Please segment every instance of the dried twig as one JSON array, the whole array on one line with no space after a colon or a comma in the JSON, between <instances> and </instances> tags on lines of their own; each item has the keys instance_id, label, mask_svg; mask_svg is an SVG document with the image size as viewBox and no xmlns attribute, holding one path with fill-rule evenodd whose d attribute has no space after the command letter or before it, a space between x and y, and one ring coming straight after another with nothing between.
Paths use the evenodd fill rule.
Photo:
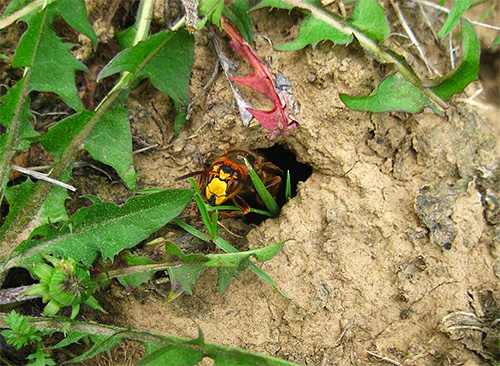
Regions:
<instances>
[{"instance_id":1,"label":"dried twig","mask_svg":"<svg viewBox=\"0 0 500 366\"><path fill-rule=\"evenodd\" d=\"M217 75L218 75L220 62L218 57L216 57L216 59L213 71L209 79L196 95L191 101L188 107L187 111L186 120L189 120L191 116L193 107L195 103L199 102L198 101L210 86L211 86L215 79Z\"/></svg>"},{"instance_id":2,"label":"dried twig","mask_svg":"<svg viewBox=\"0 0 500 366\"><path fill-rule=\"evenodd\" d=\"M430 65L424 52L418 40L406 21L398 3L397 4L394 0L390 0L392 7L394 8L402 26L408 36L420 55L432 79L435 73L441 76L436 70L435 68Z\"/></svg>"},{"instance_id":3,"label":"dried twig","mask_svg":"<svg viewBox=\"0 0 500 366\"><path fill-rule=\"evenodd\" d=\"M70 185L49 177L48 176L47 174L42 173L26 168L14 164L10 164L12 169L22 173L30 176L36 179L43 180L55 185L59 186L72 191L75 192L76 188Z\"/></svg>"},{"instance_id":4,"label":"dried twig","mask_svg":"<svg viewBox=\"0 0 500 366\"><path fill-rule=\"evenodd\" d=\"M450 10L446 8L427 0L411 0L415 3L430 7L443 12L448 13L450 12ZM464 19L468 20L470 23L490 29L500 31L500 27L491 25L489 24L476 21L468 19L469 18L464 17Z\"/></svg>"},{"instance_id":5,"label":"dried twig","mask_svg":"<svg viewBox=\"0 0 500 366\"><path fill-rule=\"evenodd\" d=\"M419 3L417 4L421 13L425 23L428 27L433 35L435 41L439 41L437 34L435 31L433 26L432 26L427 14L424 9L422 5L422 4Z\"/></svg>"},{"instance_id":6,"label":"dried twig","mask_svg":"<svg viewBox=\"0 0 500 366\"><path fill-rule=\"evenodd\" d=\"M451 32L448 36L449 40L449 44L450 60L451 68L454 69L455 67L454 49L452 41L452 35Z\"/></svg>"},{"instance_id":7,"label":"dried twig","mask_svg":"<svg viewBox=\"0 0 500 366\"><path fill-rule=\"evenodd\" d=\"M402 366L402 364L401 363L397 361L370 351L366 351L367 354L373 357L382 362L385 362L392 365L398 366Z\"/></svg>"}]
</instances>

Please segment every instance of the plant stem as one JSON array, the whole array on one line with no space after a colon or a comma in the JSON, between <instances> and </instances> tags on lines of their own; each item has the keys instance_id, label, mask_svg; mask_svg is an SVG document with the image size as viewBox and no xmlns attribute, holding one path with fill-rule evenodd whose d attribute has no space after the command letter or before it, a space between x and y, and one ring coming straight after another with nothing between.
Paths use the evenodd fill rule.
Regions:
<instances>
[{"instance_id":1,"label":"plant stem","mask_svg":"<svg viewBox=\"0 0 500 366\"><path fill-rule=\"evenodd\" d=\"M92 276L93 280L98 282L120 277L141 273L148 271L163 271L168 269L182 264L177 263L165 262L163 263L157 263L127 267L114 270L98 274L99 275Z\"/></svg>"},{"instance_id":2,"label":"plant stem","mask_svg":"<svg viewBox=\"0 0 500 366\"><path fill-rule=\"evenodd\" d=\"M443 110L448 108L447 104L429 88L423 87L421 81L415 76L413 72L398 59L388 52L384 50L375 42L368 37L363 33L352 27L337 20L326 11L316 7L302 0L282 0L286 3L298 8L309 10L313 17L331 26L341 32L347 35L354 35L358 40L362 47L369 53L376 54L379 58L385 62L394 64L399 72L413 85L417 88L433 102L439 109Z\"/></svg>"},{"instance_id":3,"label":"plant stem","mask_svg":"<svg viewBox=\"0 0 500 366\"><path fill-rule=\"evenodd\" d=\"M33 11L44 4L46 6L56 0L35 0L26 6L4 18L0 20L0 29L5 28L13 23L17 20Z\"/></svg>"},{"instance_id":4,"label":"plant stem","mask_svg":"<svg viewBox=\"0 0 500 366\"><path fill-rule=\"evenodd\" d=\"M90 335L95 335L106 336L110 338L115 337L119 339L126 339L143 343L156 343L167 347L167 346L188 352L202 352L206 357L222 359L227 358L233 360L233 356L250 357L255 358L260 361L259 364L264 364L280 366L299 366L297 364L270 356L265 354L260 354L241 349L232 348L226 346L207 343L204 342L201 334L199 340L193 343L193 339L181 338L144 332L112 326L79 321L74 321L67 318L58 318L26 317L30 320L30 325L43 332L49 333L56 332L61 332L64 330L65 334L82 333ZM7 314L0 312L0 328L10 328L5 322Z\"/></svg>"}]
</instances>

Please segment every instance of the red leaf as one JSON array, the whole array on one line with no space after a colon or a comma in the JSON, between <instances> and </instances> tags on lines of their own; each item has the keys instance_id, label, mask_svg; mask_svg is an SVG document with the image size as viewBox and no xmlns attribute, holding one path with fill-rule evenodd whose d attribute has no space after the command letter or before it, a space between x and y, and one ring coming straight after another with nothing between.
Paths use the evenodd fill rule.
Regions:
<instances>
[{"instance_id":1,"label":"red leaf","mask_svg":"<svg viewBox=\"0 0 500 366\"><path fill-rule=\"evenodd\" d=\"M288 99L284 93L278 93L275 88L271 75L266 66L261 63L251 46L246 42L233 24L223 16L221 22L222 28L231 39L229 43L233 50L247 60L252 66L254 70L254 74L244 77L231 77L230 80L244 85L269 97L274 105L274 108L270 111L257 110L249 108L245 109L265 128L272 132L267 138L272 139L287 133L292 129L298 126L298 122L289 113L289 108Z\"/></svg>"}]
</instances>

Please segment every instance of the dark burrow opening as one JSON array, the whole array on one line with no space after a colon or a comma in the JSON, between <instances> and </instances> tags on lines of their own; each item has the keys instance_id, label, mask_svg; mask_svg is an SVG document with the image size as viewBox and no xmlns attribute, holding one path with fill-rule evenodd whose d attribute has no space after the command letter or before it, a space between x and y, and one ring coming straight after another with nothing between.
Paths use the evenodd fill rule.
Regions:
<instances>
[{"instance_id":1,"label":"dark burrow opening","mask_svg":"<svg viewBox=\"0 0 500 366\"><path fill-rule=\"evenodd\" d=\"M291 193L291 197L296 196L298 181L302 182L306 181L312 173L312 168L306 164L298 162L295 154L291 151L278 144L276 144L269 148L256 150L256 153L264 157L266 161L270 162L282 169L284 174L280 188L276 196L276 201L281 208L286 202L285 192L286 184L286 172L290 171ZM267 218L266 216L250 213L244 216L244 222L255 224L259 224ZM248 203L252 206L252 201Z\"/></svg>"}]
</instances>

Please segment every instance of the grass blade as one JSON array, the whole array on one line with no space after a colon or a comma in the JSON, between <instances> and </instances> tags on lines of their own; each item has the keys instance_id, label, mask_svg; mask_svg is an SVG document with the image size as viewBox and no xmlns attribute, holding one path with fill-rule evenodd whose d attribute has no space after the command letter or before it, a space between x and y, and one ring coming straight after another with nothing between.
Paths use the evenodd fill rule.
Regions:
<instances>
[{"instance_id":1,"label":"grass blade","mask_svg":"<svg viewBox=\"0 0 500 366\"><path fill-rule=\"evenodd\" d=\"M291 181L290 172L291 171L287 170L286 182L285 193L285 199L287 200L291 198Z\"/></svg>"},{"instance_id":2,"label":"grass blade","mask_svg":"<svg viewBox=\"0 0 500 366\"><path fill-rule=\"evenodd\" d=\"M264 203L267 209L271 212L274 217L278 217L280 209L278 205L275 200L266 188L264 184L260 178L246 158L243 158L245 163L249 170L249 174L253 184L257 192Z\"/></svg>"}]
</instances>

